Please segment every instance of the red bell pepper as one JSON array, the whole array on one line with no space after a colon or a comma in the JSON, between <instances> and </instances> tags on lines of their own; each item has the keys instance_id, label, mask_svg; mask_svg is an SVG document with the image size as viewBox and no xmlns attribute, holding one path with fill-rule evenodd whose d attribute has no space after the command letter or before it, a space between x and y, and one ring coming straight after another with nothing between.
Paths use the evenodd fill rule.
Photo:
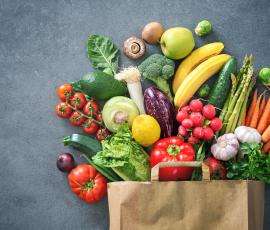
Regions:
<instances>
[{"instance_id":1,"label":"red bell pepper","mask_svg":"<svg viewBox=\"0 0 270 230\"><path fill-rule=\"evenodd\" d=\"M177 161L195 161L195 151L192 145L183 141L181 138L174 136L170 137L161 139L155 143L151 150L150 155L151 168L160 162ZM159 172L159 177L161 181L189 180L192 176L193 168L189 167L167 167L165 168L161 168Z\"/></svg>"}]
</instances>

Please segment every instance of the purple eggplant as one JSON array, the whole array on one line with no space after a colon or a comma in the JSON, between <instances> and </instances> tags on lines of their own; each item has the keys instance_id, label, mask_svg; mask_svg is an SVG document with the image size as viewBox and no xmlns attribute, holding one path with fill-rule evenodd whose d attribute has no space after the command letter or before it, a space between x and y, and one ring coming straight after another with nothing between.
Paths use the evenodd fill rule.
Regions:
<instances>
[{"instance_id":1,"label":"purple eggplant","mask_svg":"<svg viewBox=\"0 0 270 230\"><path fill-rule=\"evenodd\" d=\"M147 115L148 114L154 117L158 122L161 128L163 138L164 137L172 136L174 131L175 111L173 104L170 101L167 96L163 95L165 94L156 88L156 87L152 86L148 88L147 88L144 93L144 102Z\"/></svg>"}]
</instances>

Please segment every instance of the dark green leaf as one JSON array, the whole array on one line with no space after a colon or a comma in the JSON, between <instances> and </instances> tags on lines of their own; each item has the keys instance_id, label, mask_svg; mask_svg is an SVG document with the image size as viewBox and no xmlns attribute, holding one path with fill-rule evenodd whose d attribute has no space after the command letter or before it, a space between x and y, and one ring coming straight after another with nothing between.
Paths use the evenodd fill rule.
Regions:
<instances>
[{"instance_id":1,"label":"dark green leaf","mask_svg":"<svg viewBox=\"0 0 270 230\"><path fill-rule=\"evenodd\" d=\"M118 49L113 43L109 37L98 35L90 35L88 39L87 49L88 53L88 56L92 64L95 69L100 70L112 76L115 75L118 68Z\"/></svg>"}]
</instances>

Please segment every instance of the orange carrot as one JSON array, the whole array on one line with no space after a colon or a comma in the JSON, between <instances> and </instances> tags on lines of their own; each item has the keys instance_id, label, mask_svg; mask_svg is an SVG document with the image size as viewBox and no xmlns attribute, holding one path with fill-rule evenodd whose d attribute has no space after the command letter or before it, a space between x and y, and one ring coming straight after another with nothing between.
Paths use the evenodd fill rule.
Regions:
<instances>
[{"instance_id":1,"label":"orange carrot","mask_svg":"<svg viewBox=\"0 0 270 230\"><path fill-rule=\"evenodd\" d=\"M252 101L247 113L246 120L246 124L244 125L249 126L252 116L253 112L254 111L257 99L257 91L256 89L253 95Z\"/></svg>"},{"instance_id":2,"label":"orange carrot","mask_svg":"<svg viewBox=\"0 0 270 230\"><path fill-rule=\"evenodd\" d=\"M262 97L262 95L260 95L256 102L254 110L252 115L251 122L250 120L249 126L253 128L256 128L258 123L259 117L259 108Z\"/></svg>"},{"instance_id":3,"label":"orange carrot","mask_svg":"<svg viewBox=\"0 0 270 230\"><path fill-rule=\"evenodd\" d=\"M270 98L269 98L265 107L262 115L260 119L259 123L257 127L258 132L262 134L266 128L269 124L270 120Z\"/></svg>"},{"instance_id":4,"label":"orange carrot","mask_svg":"<svg viewBox=\"0 0 270 230\"><path fill-rule=\"evenodd\" d=\"M270 153L270 141L269 141L265 144L264 144L263 148L263 152L266 153Z\"/></svg>"},{"instance_id":5,"label":"orange carrot","mask_svg":"<svg viewBox=\"0 0 270 230\"><path fill-rule=\"evenodd\" d=\"M260 104L259 115L259 119L262 115L266 104L266 99L264 95L263 97Z\"/></svg>"},{"instance_id":6,"label":"orange carrot","mask_svg":"<svg viewBox=\"0 0 270 230\"><path fill-rule=\"evenodd\" d=\"M264 132L263 131L262 137L262 141L265 143L269 141L270 139L270 125L268 125L268 126Z\"/></svg>"}]
</instances>

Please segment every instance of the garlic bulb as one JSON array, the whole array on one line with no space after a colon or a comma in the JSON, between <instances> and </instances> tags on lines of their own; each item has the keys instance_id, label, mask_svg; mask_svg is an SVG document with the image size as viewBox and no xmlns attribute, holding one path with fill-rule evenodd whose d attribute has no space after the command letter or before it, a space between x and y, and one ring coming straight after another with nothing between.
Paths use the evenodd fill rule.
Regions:
<instances>
[{"instance_id":1,"label":"garlic bulb","mask_svg":"<svg viewBox=\"0 0 270 230\"><path fill-rule=\"evenodd\" d=\"M216 143L211 146L211 152L216 159L224 161L227 161L231 159L235 156L236 156L239 148L239 143L235 134L231 133L230 133L222 135L218 138Z\"/></svg>"},{"instance_id":2,"label":"garlic bulb","mask_svg":"<svg viewBox=\"0 0 270 230\"><path fill-rule=\"evenodd\" d=\"M261 136L259 132L255 129L250 127L244 126L240 126L236 128L234 132L237 137L238 140L242 143L246 142L247 143L260 143L261 141Z\"/></svg>"}]
</instances>

